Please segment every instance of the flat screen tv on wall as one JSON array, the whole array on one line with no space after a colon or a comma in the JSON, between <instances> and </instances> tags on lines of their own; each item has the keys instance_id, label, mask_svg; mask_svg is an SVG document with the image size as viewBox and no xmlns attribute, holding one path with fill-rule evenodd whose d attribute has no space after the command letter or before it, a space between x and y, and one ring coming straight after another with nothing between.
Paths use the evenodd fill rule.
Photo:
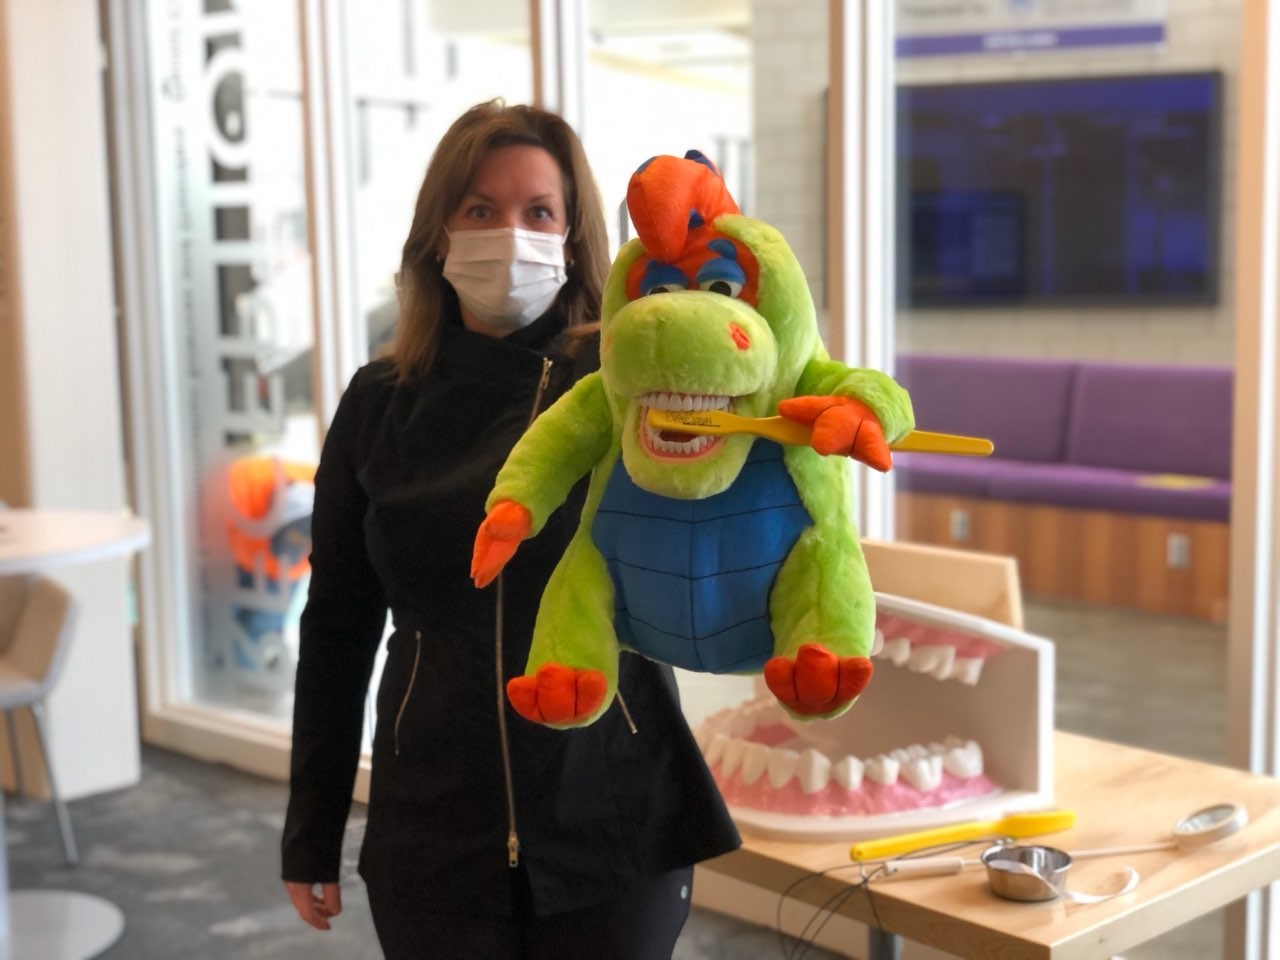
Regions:
<instances>
[{"instance_id":1,"label":"flat screen tv on wall","mask_svg":"<svg viewBox=\"0 0 1280 960\"><path fill-rule=\"evenodd\" d=\"M1218 262L1221 78L1218 72L1193 73L899 86L897 91L898 295L903 307L1202 304L1218 300Z\"/></svg>"}]
</instances>

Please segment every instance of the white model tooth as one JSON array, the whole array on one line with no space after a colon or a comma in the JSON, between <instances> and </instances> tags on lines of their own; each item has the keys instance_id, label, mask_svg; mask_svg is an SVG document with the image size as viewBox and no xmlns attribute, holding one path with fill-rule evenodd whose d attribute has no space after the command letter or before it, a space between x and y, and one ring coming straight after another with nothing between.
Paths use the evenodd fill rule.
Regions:
<instances>
[{"instance_id":1,"label":"white model tooth","mask_svg":"<svg viewBox=\"0 0 1280 960\"><path fill-rule=\"evenodd\" d=\"M690 411L694 410L694 402L692 397L688 395L683 395L680 399L680 409L684 411Z\"/></svg>"},{"instance_id":2,"label":"white model tooth","mask_svg":"<svg viewBox=\"0 0 1280 960\"><path fill-rule=\"evenodd\" d=\"M720 761L722 776L726 779L734 774L742 763L748 744L744 741L731 738L725 738L729 741L725 744L723 754Z\"/></svg>"},{"instance_id":3,"label":"white model tooth","mask_svg":"<svg viewBox=\"0 0 1280 960\"><path fill-rule=\"evenodd\" d=\"M727 746L730 742L730 738L723 734L717 734L711 738L710 742L704 751L704 760L709 768L723 761Z\"/></svg>"},{"instance_id":4,"label":"white model tooth","mask_svg":"<svg viewBox=\"0 0 1280 960\"><path fill-rule=\"evenodd\" d=\"M880 656L884 649L885 645L885 637L883 631L876 629L874 633L873 645L869 655L872 657Z\"/></svg>"},{"instance_id":5,"label":"white model tooth","mask_svg":"<svg viewBox=\"0 0 1280 960\"><path fill-rule=\"evenodd\" d=\"M943 764L947 772L958 779L969 779L980 775L983 771L983 757L980 749L976 743L971 742L966 745L950 749L943 757Z\"/></svg>"},{"instance_id":6,"label":"white model tooth","mask_svg":"<svg viewBox=\"0 0 1280 960\"><path fill-rule=\"evenodd\" d=\"M941 646L918 644L911 649L907 664L909 670L919 673L931 673L936 667L940 659Z\"/></svg>"},{"instance_id":7,"label":"white model tooth","mask_svg":"<svg viewBox=\"0 0 1280 960\"><path fill-rule=\"evenodd\" d=\"M861 760L851 755L847 755L832 766L831 776L846 790L851 791L860 789L864 772L864 765Z\"/></svg>"},{"instance_id":8,"label":"white model tooth","mask_svg":"<svg viewBox=\"0 0 1280 960\"><path fill-rule=\"evenodd\" d=\"M949 746L945 743L933 742L929 744L927 749L930 754L943 755L950 749L950 746L959 746L964 744L956 737L956 743Z\"/></svg>"},{"instance_id":9,"label":"white model tooth","mask_svg":"<svg viewBox=\"0 0 1280 960\"><path fill-rule=\"evenodd\" d=\"M906 664L911 654L911 643L905 636L886 640L884 647L883 655L896 665L901 666Z\"/></svg>"},{"instance_id":10,"label":"white model tooth","mask_svg":"<svg viewBox=\"0 0 1280 960\"><path fill-rule=\"evenodd\" d=\"M978 684L984 661L980 658L956 657L951 677L964 684L973 686Z\"/></svg>"},{"instance_id":11,"label":"white model tooth","mask_svg":"<svg viewBox=\"0 0 1280 960\"><path fill-rule=\"evenodd\" d=\"M779 748L769 751L767 766L769 783L776 789L783 787L795 774L799 763L800 755L797 751Z\"/></svg>"},{"instance_id":12,"label":"white model tooth","mask_svg":"<svg viewBox=\"0 0 1280 960\"><path fill-rule=\"evenodd\" d=\"M771 726L787 723L788 716L780 703L775 698L765 702L760 702L758 706L751 711L756 721L757 726Z\"/></svg>"},{"instance_id":13,"label":"white model tooth","mask_svg":"<svg viewBox=\"0 0 1280 960\"><path fill-rule=\"evenodd\" d=\"M901 774L904 779L918 790L922 792L927 792L935 789L940 785L943 767L942 757L934 756L913 759L902 767Z\"/></svg>"},{"instance_id":14,"label":"white model tooth","mask_svg":"<svg viewBox=\"0 0 1280 960\"><path fill-rule=\"evenodd\" d=\"M769 766L771 750L767 745L759 743L752 743L747 745L743 755L740 777L744 784L750 785L756 782Z\"/></svg>"},{"instance_id":15,"label":"white model tooth","mask_svg":"<svg viewBox=\"0 0 1280 960\"><path fill-rule=\"evenodd\" d=\"M947 680L952 674L956 658L956 648L948 645L941 645L936 648L940 653L931 674L936 680Z\"/></svg>"},{"instance_id":16,"label":"white model tooth","mask_svg":"<svg viewBox=\"0 0 1280 960\"><path fill-rule=\"evenodd\" d=\"M948 735L943 741L943 745L947 750L957 747L965 746L966 740L955 735Z\"/></svg>"},{"instance_id":17,"label":"white model tooth","mask_svg":"<svg viewBox=\"0 0 1280 960\"><path fill-rule=\"evenodd\" d=\"M709 723L704 722L692 731L694 739L701 753L705 756L710 742L714 735Z\"/></svg>"},{"instance_id":18,"label":"white model tooth","mask_svg":"<svg viewBox=\"0 0 1280 960\"><path fill-rule=\"evenodd\" d=\"M800 752L796 777L802 792L807 795L815 794L826 787L830 781L832 770L832 764L829 758L819 750L810 748Z\"/></svg>"},{"instance_id":19,"label":"white model tooth","mask_svg":"<svg viewBox=\"0 0 1280 960\"><path fill-rule=\"evenodd\" d=\"M899 761L890 756L880 755L876 757L867 759L864 765L865 775L875 782L885 786L893 785L897 781L900 769Z\"/></svg>"},{"instance_id":20,"label":"white model tooth","mask_svg":"<svg viewBox=\"0 0 1280 960\"><path fill-rule=\"evenodd\" d=\"M913 759L912 755L907 748L897 748L889 752L888 756L895 760L900 764L906 763Z\"/></svg>"}]
</instances>

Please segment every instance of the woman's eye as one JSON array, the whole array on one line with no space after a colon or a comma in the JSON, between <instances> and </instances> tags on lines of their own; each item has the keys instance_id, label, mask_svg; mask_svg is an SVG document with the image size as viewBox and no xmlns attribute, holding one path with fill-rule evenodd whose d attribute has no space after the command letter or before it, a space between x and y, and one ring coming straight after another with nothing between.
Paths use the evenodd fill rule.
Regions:
<instances>
[{"instance_id":1,"label":"woman's eye","mask_svg":"<svg viewBox=\"0 0 1280 960\"><path fill-rule=\"evenodd\" d=\"M554 219L552 212L548 208L542 207L535 207L530 212L530 217L535 220L546 221Z\"/></svg>"},{"instance_id":2,"label":"woman's eye","mask_svg":"<svg viewBox=\"0 0 1280 960\"><path fill-rule=\"evenodd\" d=\"M730 297L738 297L744 285L734 280L722 278L700 280L699 289L705 291L719 294Z\"/></svg>"},{"instance_id":3,"label":"woman's eye","mask_svg":"<svg viewBox=\"0 0 1280 960\"><path fill-rule=\"evenodd\" d=\"M486 219L489 213L488 208L482 205L475 205L468 209L467 216L473 219Z\"/></svg>"}]
</instances>

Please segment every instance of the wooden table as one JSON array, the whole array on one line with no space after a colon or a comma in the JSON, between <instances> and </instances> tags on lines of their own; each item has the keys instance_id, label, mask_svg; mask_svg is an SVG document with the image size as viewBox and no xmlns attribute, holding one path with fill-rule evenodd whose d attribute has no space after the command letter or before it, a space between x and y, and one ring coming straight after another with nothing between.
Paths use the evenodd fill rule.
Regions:
<instances>
[{"instance_id":1,"label":"wooden table","mask_svg":"<svg viewBox=\"0 0 1280 960\"><path fill-rule=\"evenodd\" d=\"M869 926L872 956L894 956L899 936L965 957L1040 960L1094 960L1109 957L1226 905L1280 878L1280 780L1060 732L1055 734L1056 804L1078 812L1073 830L1030 840L1066 850L1133 845L1168 840L1173 823L1194 810L1221 802L1240 802L1249 812L1249 824L1238 834L1192 851L1167 850L1075 861L1066 886L1082 894L1119 889L1121 868L1132 865L1142 877L1137 889L1127 895L1092 906L1065 902L1023 903L1000 899L990 892L984 868L970 868L958 875L877 881L845 898L840 912ZM780 894L805 874L848 864L848 843L805 844L745 837L742 849L704 865L711 870ZM857 869L841 869L835 874L804 883L788 895L817 907L859 880ZM976 857L980 847L967 849L965 856Z\"/></svg>"}]
</instances>

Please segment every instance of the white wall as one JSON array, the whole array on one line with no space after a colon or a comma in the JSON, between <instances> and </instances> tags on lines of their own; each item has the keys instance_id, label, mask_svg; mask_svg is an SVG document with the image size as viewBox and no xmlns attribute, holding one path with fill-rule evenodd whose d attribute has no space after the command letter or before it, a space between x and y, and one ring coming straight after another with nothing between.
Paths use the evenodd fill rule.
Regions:
<instances>
[{"instance_id":1,"label":"white wall","mask_svg":"<svg viewBox=\"0 0 1280 960\"><path fill-rule=\"evenodd\" d=\"M824 273L826 215L825 202L826 153L826 91L829 83L828 8L825 0L751 0L751 33L753 64L755 178L754 209L747 212L782 231L805 272L820 313L826 297Z\"/></svg>"},{"instance_id":2,"label":"white wall","mask_svg":"<svg viewBox=\"0 0 1280 960\"><path fill-rule=\"evenodd\" d=\"M898 351L1231 364L1233 356L1234 193L1237 146L1237 73L1241 0L1168 0L1167 41L1162 47L1103 48L1044 53L915 58L899 61L898 78L904 82L946 82L1031 77L1218 69L1224 73L1220 303L1202 307L1119 309L938 310L902 312L897 319ZM755 60L757 215L779 227L795 249L820 305L824 295L822 179L825 153L824 95L827 84L827 5L817 0L752 0L752 37Z\"/></svg>"},{"instance_id":3,"label":"white wall","mask_svg":"<svg viewBox=\"0 0 1280 960\"><path fill-rule=\"evenodd\" d=\"M7 311L0 344L23 392L3 424L17 435L0 448L25 487L19 506L121 510L126 502L110 234L98 13L96 0L44 0L37 2L0 2L0 113L7 119L0 140L0 167L5 205L3 248ZM134 783L140 775L134 665L128 606L128 569L123 559L50 570L48 574L71 589L80 607L79 624L62 678L49 703L51 751L63 794L72 797ZM34 749L25 749L28 771L39 770Z\"/></svg>"}]
</instances>

